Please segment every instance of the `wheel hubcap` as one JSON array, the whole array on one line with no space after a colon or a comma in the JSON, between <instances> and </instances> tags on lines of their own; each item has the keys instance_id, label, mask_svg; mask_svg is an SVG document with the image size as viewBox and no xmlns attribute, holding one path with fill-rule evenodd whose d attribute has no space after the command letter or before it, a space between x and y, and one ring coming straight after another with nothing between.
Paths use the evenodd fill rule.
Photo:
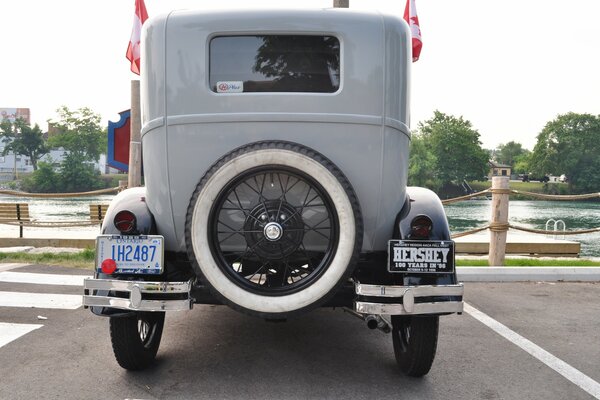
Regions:
<instances>
[{"instance_id":1,"label":"wheel hubcap","mask_svg":"<svg viewBox=\"0 0 600 400\"><path fill-rule=\"evenodd\" d=\"M264 234L267 240L272 241L276 241L280 239L282 237L283 233L283 229L280 224L279 224L275 222L271 222L267 224L266 223L264 230Z\"/></svg>"}]
</instances>

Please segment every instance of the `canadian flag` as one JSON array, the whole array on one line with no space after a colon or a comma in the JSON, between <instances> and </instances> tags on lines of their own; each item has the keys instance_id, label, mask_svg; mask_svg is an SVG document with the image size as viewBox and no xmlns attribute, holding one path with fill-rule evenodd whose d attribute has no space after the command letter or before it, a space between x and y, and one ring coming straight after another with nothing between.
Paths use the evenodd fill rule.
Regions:
<instances>
[{"instance_id":1,"label":"canadian flag","mask_svg":"<svg viewBox=\"0 0 600 400\"><path fill-rule=\"evenodd\" d=\"M412 50L413 62L418 61L422 47L422 40L420 27L416 9L415 0L407 0L404 15L404 19L409 25L411 31L412 39Z\"/></svg>"},{"instance_id":2,"label":"canadian flag","mask_svg":"<svg viewBox=\"0 0 600 400\"><path fill-rule=\"evenodd\" d=\"M131 71L139 75L140 73L140 47L141 29L143 24L148 18L147 11L143 0L135 0L135 11L132 30L129 44L126 53L126 57L131 63Z\"/></svg>"}]
</instances>

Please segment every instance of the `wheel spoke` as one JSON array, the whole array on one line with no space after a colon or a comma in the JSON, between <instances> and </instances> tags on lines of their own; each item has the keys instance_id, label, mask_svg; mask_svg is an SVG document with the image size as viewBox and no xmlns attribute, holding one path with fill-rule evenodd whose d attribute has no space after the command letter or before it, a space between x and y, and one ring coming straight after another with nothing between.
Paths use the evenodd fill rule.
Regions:
<instances>
[{"instance_id":1,"label":"wheel spoke","mask_svg":"<svg viewBox=\"0 0 600 400\"><path fill-rule=\"evenodd\" d=\"M238 210L242 212L246 218L249 217L253 218L255 220L260 223L261 222L251 215L247 214L245 209L241 208L241 204L240 207L239 207L228 198L227 198L224 200L232 204L236 208L230 209L232 208L221 208L221 210Z\"/></svg>"},{"instance_id":2,"label":"wheel spoke","mask_svg":"<svg viewBox=\"0 0 600 400\"><path fill-rule=\"evenodd\" d=\"M332 255L333 241L337 234L334 217L335 209L330 199L317 180L300 171L296 172L285 167L280 169L261 167L252 172L238 178L223 187L221 194L214 201L211 232L217 232L212 243L219 256L219 266L241 287L257 293L286 294L310 284L320 270L328 266ZM264 228L267 223L276 223L282 231L275 237L267 237Z\"/></svg>"},{"instance_id":3,"label":"wheel spoke","mask_svg":"<svg viewBox=\"0 0 600 400\"><path fill-rule=\"evenodd\" d=\"M231 237L235 236L237 234L244 236L243 232L242 234L243 229L242 227L242 230L237 230L231 227L220 220L217 220L218 224L222 224L223 225L231 231L227 232L223 232L217 231L217 234L222 233L232 233L224 239L219 240L219 244L221 244L227 240Z\"/></svg>"},{"instance_id":4,"label":"wheel spoke","mask_svg":"<svg viewBox=\"0 0 600 400\"><path fill-rule=\"evenodd\" d=\"M328 215L326 218L320 221L320 222L313 226L307 225L309 224L304 223L304 225L309 229L305 230L305 232L309 232L312 231L322 236L328 240L330 239L330 237L318 231L319 228L317 228L319 225L326 221L330 219ZM321 230L325 229L326 228L321 228Z\"/></svg>"}]
</instances>

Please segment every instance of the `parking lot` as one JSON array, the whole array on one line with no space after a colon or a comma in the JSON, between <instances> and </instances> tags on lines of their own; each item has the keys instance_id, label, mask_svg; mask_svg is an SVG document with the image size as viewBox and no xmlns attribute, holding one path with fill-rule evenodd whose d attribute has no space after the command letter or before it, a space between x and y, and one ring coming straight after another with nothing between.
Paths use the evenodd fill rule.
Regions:
<instances>
[{"instance_id":1,"label":"parking lot","mask_svg":"<svg viewBox=\"0 0 600 400\"><path fill-rule=\"evenodd\" d=\"M465 283L466 313L441 318L437 357L430 373L422 379L407 378L396 370L390 335L366 329L363 322L340 310L322 309L286 323L270 323L236 313L225 307L197 306L193 311L169 314L156 364L151 370L132 373L121 369L114 360L108 335L108 320L97 317L80 307L69 309L69 301L82 293L76 277L90 272L56 267L32 266L12 266L0 271L0 399L126 399L200 398L213 399L304 399L309 398L396 399L600 399L600 283ZM33 301L50 294L64 297L49 297L49 305L35 304L24 307L2 302L10 296L4 293L21 293ZM52 285L41 279L33 284L30 280L40 274L56 275ZM73 282L55 278L76 275Z\"/></svg>"}]
</instances>

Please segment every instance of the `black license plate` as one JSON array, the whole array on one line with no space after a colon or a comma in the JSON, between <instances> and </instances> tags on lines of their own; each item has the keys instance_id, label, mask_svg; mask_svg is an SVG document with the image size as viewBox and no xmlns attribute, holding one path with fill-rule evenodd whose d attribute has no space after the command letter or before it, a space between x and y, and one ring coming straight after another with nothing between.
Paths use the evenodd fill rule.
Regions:
<instances>
[{"instance_id":1,"label":"black license plate","mask_svg":"<svg viewBox=\"0 0 600 400\"><path fill-rule=\"evenodd\" d=\"M390 240L388 243L388 271L395 273L431 273L435 274L444 273L450 273L454 272L454 254L455 256L454 242L450 240L446 241L428 241L406 240Z\"/></svg>"}]
</instances>

